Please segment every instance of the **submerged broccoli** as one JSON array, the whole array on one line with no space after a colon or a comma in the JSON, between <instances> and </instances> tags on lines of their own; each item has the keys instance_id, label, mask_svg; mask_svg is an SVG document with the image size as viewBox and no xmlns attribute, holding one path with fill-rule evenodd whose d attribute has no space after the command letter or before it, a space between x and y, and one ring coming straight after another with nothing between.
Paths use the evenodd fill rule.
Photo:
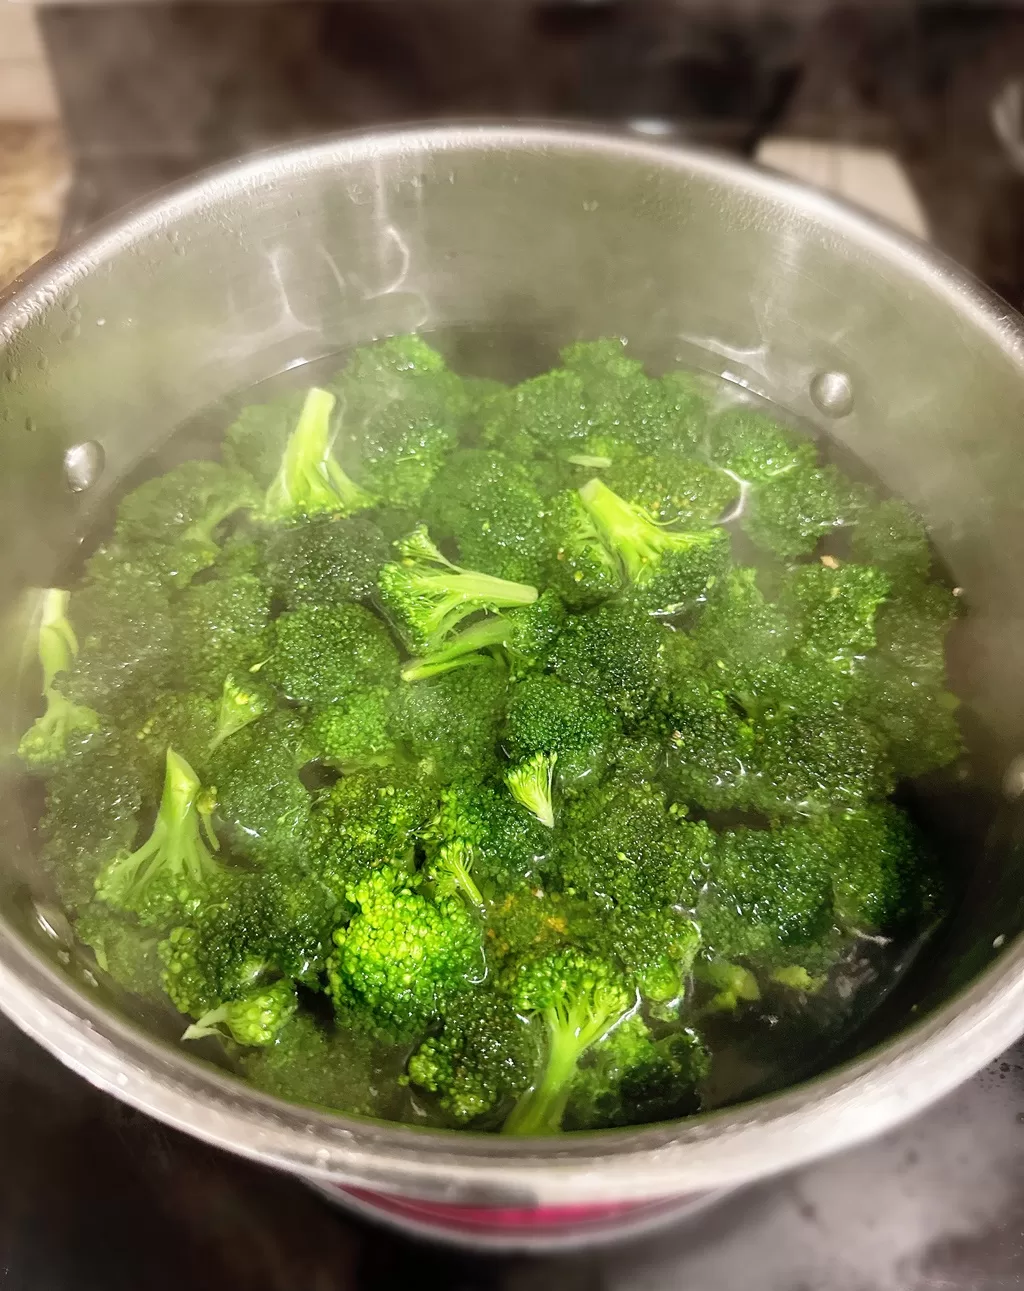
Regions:
<instances>
[{"instance_id":1,"label":"submerged broccoli","mask_svg":"<svg viewBox=\"0 0 1024 1291\"><path fill-rule=\"evenodd\" d=\"M576 489L560 492L552 501L545 522L552 557L549 572L550 582L568 606L580 608L596 604L617 593L621 582L619 566L614 556L603 543L598 528Z\"/></svg>"},{"instance_id":2,"label":"submerged broccoli","mask_svg":"<svg viewBox=\"0 0 1024 1291\"><path fill-rule=\"evenodd\" d=\"M507 688L507 674L501 665L488 659L481 666L448 672L400 689L393 696L390 732L418 762L424 773L443 783L486 779L496 768L498 735L504 713Z\"/></svg>"},{"instance_id":3,"label":"submerged broccoli","mask_svg":"<svg viewBox=\"0 0 1024 1291\"><path fill-rule=\"evenodd\" d=\"M314 387L308 391L296 424L285 445L278 470L265 495L262 514L267 520L278 521L321 513L350 514L373 505L376 499L347 476L332 454L333 434L331 423L336 401L335 396L328 391Z\"/></svg>"},{"instance_id":4,"label":"submerged broccoli","mask_svg":"<svg viewBox=\"0 0 1024 1291\"><path fill-rule=\"evenodd\" d=\"M23 735L18 747L19 756L31 768L46 768L65 759L71 747L85 743L100 730L100 718L96 712L65 697L56 686L56 677L69 671L78 652L78 641L66 614L70 593L56 588L44 592L38 638L38 655L42 670L42 692L46 702L45 711Z\"/></svg>"},{"instance_id":5,"label":"submerged broccoli","mask_svg":"<svg viewBox=\"0 0 1024 1291\"><path fill-rule=\"evenodd\" d=\"M518 675L543 666L547 662L554 642L567 623L566 609L557 594L549 589L530 605L481 619L453 636L429 655L408 661L401 670L404 681L414 681L484 661L490 652L500 648L505 651L510 668Z\"/></svg>"},{"instance_id":6,"label":"submerged broccoli","mask_svg":"<svg viewBox=\"0 0 1024 1291\"><path fill-rule=\"evenodd\" d=\"M340 702L362 688L397 681L398 657L385 626L371 611L353 604L329 605L306 605L281 615L275 623L273 648L263 672L290 700L310 704L327 705Z\"/></svg>"},{"instance_id":7,"label":"submerged broccoli","mask_svg":"<svg viewBox=\"0 0 1024 1291\"><path fill-rule=\"evenodd\" d=\"M537 588L458 567L446 559L433 542L424 526L420 526L398 544L402 562L385 564L380 575L379 586L384 603L394 615L410 649L426 652L438 649L448 636L466 617L480 610L495 610L532 604L538 597Z\"/></svg>"},{"instance_id":8,"label":"submerged broccoli","mask_svg":"<svg viewBox=\"0 0 1024 1291\"><path fill-rule=\"evenodd\" d=\"M509 689L506 723L506 743L510 756L521 760L535 754L557 754L558 779L563 790L570 791L599 779L608 765L621 738L621 728L618 718L599 696L584 687L572 685L553 675L541 674L526 678Z\"/></svg>"},{"instance_id":9,"label":"submerged broccoli","mask_svg":"<svg viewBox=\"0 0 1024 1291\"><path fill-rule=\"evenodd\" d=\"M551 830L522 808L504 788L463 782L443 789L437 811L425 833L428 850L435 844L457 844L472 851L474 880L489 898L536 879L549 860L553 845Z\"/></svg>"},{"instance_id":10,"label":"submerged broccoli","mask_svg":"<svg viewBox=\"0 0 1024 1291\"><path fill-rule=\"evenodd\" d=\"M224 1035L226 1031L239 1045L260 1046L270 1044L296 1011L297 1003L294 987L290 981L283 980L266 987L256 988L241 998L221 1004L205 1013L183 1033L182 1040L196 1040L212 1035Z\"/></svg>"},{"instance_id":11,"label":"submerged broccoli","mask_svg":"<svg viewBox=\"0 0 1024 1291\"><path fill-rule=\"evenodd\" d=\"M333 604L342 601L367 601L375 589L378 572L389 556L388 544L380 529L365 515L346 517L335 514L319 514L302 518L293 523L273 525L267 532L263 550L269 584L287 609L296 609L303 605Z\"/></svg>"}]
</instances>

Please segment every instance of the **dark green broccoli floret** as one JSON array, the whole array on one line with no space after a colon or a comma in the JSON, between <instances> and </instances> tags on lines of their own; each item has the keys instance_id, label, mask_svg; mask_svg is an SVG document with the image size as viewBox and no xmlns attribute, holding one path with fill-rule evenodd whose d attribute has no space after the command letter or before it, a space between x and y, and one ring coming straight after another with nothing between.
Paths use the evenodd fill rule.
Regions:
<instances>
[{"instance_id":1,"label":"dark green broccoli floret","mask_svg":"<svg viewBox=\"0 0 1024 1291\"><path fill-rule=\"evenodd\" d=\"M358 911L349 923L334 934L336 948L328 964L330 994L338 1006L364 1009L383 1030L401 1034L413 1032L444 1012L447 1003L483 977L481 933L476 917L458 897L443 897L432 901L412 889L405 874L385 865L364 875L346 888L346 899Z\"/></svg>"},{"instance_id":2,"label":"dark green broccoli floret","mask_svg":"<svg viewBox=\"0 0 1024 1291\"><path fill-rule=\"evenodd\" d=\"M772 677L774 670L785 658L795 639L795 626L790 616L777 606L768 602L758 586L756 569L749 567L733 567L716 585L696 626L690 635L691 646L676 647L675 672L691 673L694 668L705 669L717 684L735 691L746 703L757 698L761 685Z\"/></svg>"},{"instance_id":3,"label":"dark green broccoli floret","mask_svg":"<svg viewBox=\"0 0 1024 1291\"><path fill-rule=\"evenodd\" d=\"M402 678L407 681L414 681L484 661L497 647L505 650L511 672L521 674L546 665L552 645L567 622L566 608L556 593L549 588L533 604L482 619L449 638L447 642L427 656L411 660L402 667Z\"/></svg>"},{"instance_id":4,"label":"dark green broccoli floret","mask_svg":"<svg viewBox=\"0 0 1024 1291\"><path fill-rule=\"evenodd\" d=\"M345 775L316 803L311 823L311 854L317 867L340 887L358 877L363 871L386 862L398 868L411 868L416 835L430 818L436 804L436 797L409 767L398 765L369 769Z\"/></svg>"},{"instance_id":5,"label":"dark green broccoli floret","mask_svg":"<svg viewBox=\"0 0 1024 1291\"><path fill-rule=\"evenodd\" d=\"M538 1060L537 1032L526 1025L505 997L492 990L479 990L464 998L444 1021L442 1032L425 1040L408 1061L408 1082L437 1096L438 1105L458 1124L463 1125L497 1109L528 1087Z\"/></svg>"},{"instance_id":6,"label":"dark green broccoli floret","mask_svg":"<svg viewBox=\"0 0 1024 1291\"><path fill-rule=\"evenodd\" d=\"M744 506L741 522L744 530L757 546L777 556L787 559L811 552L822 538L855 521L859 513L855 493L834 467L800 466L752 488Z\"/></svg>"},{"instance_id":7,"label":"dark green broccoli floret","mask_svg":"<svg viewBox=\"0 0 1024 1291\"><path fill-rule=\"evenodd\" d=\"M529 676L510 687L508 698L505 742L510 756L517 760L539 753L558 754L557 768L559 783L565 791L598 779L606 767L621 736L618 718L599 695L584 687L574 686L555 676L543 674Z\"/></svg>"},{"instance_id":8,"label":"dark green broccoli floret","mask_svg":"<svg viewBox=\"0 0 1024 1291\"><path fill-rule=\"evenodd\" d=\"M243 407L225 433L223 455L228 466L247 471L257 482L261 488L267 488L278 473L285 448L302 411L306 395L305 391L289 391L265 403Z\"/></svg>"},{"instance_id":9,"label":"dark green broccoli floret","mask_svg":"<svg viewBox=\"0 0 1024 1291\"><path fill-rule=\"evenodd\" d=\"M474 784L459 784L446 789L441 794L439 808L426 833L428 844L460 842L472 849L475 881L490 895L533 880L544 869L552 850L552 832L526 811L504 789Z\"/></svg>"},{"instance_id":10,"label":"dark green broccoli floret","mask_svg":"<svg viewBox=\"0 0 1024 1291\"><path fill-rule=\"evenodd\" d=\"M602 542L597 528L576 489L559 492L552 501L545 521L552 558L548 575L549 581L566 603L576 609L597 604L618 592L621 585L621 576L618 562Z\"/></svg>"},{"instance_id":11,"label":"dark green broccoli floret","mask_svg":"<svg viewBox=\"0 0 1024 1291\"><path fill-rule=\"evenodd\" d=\"M505 668L488 659L478 667L464 668L401 687L394 693L390 729L394 738L405 745L426 773L445 783L461 780L483 780L495 769L498 734L504 713L507 679Z\"/></svg>"},{"instance_id":12,"label":"dark green broccoli floret","mask_svg":"<svg viewBox=\"0 0 1024 1291\"><path fill-rule=\"evenodd\" d=\"M116 541L161 571L168 582L177 587L189 583L195 574L213 564L219 555L218 526L237 510L256 506L259 494L251 475L207 461L190 461L140 485L120 502L115 533Z\"/></svg>"},{"instance_id":13,"label":"dark green broccoli floret","mask_svg":"<svg viewBox=\"0 0 1024 1291\"><path fill-rule=\"evenodd\" d=\"M201 783L190 765L171 748L167 748L165 787L150 837L134 852L123 852L113 857L95 880L98 897L116 908L135 913L144 924L165 923L178 913L192 911L219 876L221 868L211 855L218 845L208 822L212 804L204 800Z\"/></svg>"},{"instance_id":14,"label":"dark green broccoli floret","mask_svg":"<svg viewBox=\"0 0 1024 1291\"><path fill-rule=\"evenodd\" d=\"M686 992L686 984L702 942L699 927L675 905L650 911L619 907L607 915L607 933L609 949L622 963L641 996L654 1013L664 1014L670 1019L676 1014Z\"/></svg>"},{"instance_id":15,"label":"dark green broccoli floret","mask_svg":"<svg viewBox=\"0 0 1024 1291\"><path fill-rule=\"evenodd\" d=\"M678 531L661 527L644 512L618 496L596 477L578 491L605 545L617 558L624 578L640 601L651 610L672 610L698 603L724 570L729 557L728 535L721 529Z\"/></svg>"},{"instance_id":16,"label":"dark green broccoli floret","mask_svg":"<svg viewBox=\"0 0 1024 1291\"><path fill-rule=\"evenodd\" d=\"M461 378L447 369L441 356L417 336L396 337L355 351L342 375L332 384L343 410L339 442L351 456L357 476L368 489L395 506L416 506L454 444L472 405Z\"/></svg>"},{"instance_id":17,"label":"dark green broccoli floret","mask_svg":"<svg viewBox=\"0 0 1024 1291\"><path fill-rule=\"evenodd\" d=\"M602 477L611 489L659 523L695 529L713 526L736 508L740 497L740 486L736 479L722 469L680 456L674 451L652 456L634 456L612 466Z\"/></svg>"},{"instance_id":18,"label":"dark green broccoli floret","mask_svg":"<svg viewBox=\"0 0 1024 1291\"><path fill-rule=\"evenodd\" d=\"M380 530L367 516L314 515L290 524L275 525L268 530L263 550L267 582L288 610L307 604L335 604L342 601L365 601L374 590L379 570L389 558L388 544Z\"/></svg>"},{"instance_id":19,"label":"dark green broccoli floret","mask_svg":"<svg viewBox=\"0 0 1024 1291\"><path fill-rule=\"evenodd\" d=\"M117 984L148 1001L156 1001L163 998L161 975L162 965L158 951L159 935L152 929L141 926L137 921L112 910L101 902L95 901L86 906L75 919L74 929L77 939L92 950L98 968Z\"/></svg>"},{"instance_id":20,"label":"dark green broccoli floret","mask_svg":"<svg viewBox=\"0 0 1024 1291\"><path fill-rule=\"evenodd\" d=\"M248 1051L242 1058L242 1068L247 1080L266 1092L291 1101L365 1116L385 1114L378 1101L381 1082L380 1053L369 1035L324 1028L313 1016L300 1011L278 1033L270 1045Z\"/></svg>"},{"instance_id":21,"label":"dark green broccoli floret","mask_svg":"<svg viewBox=\"0 0 1024 1291\"><path fill-rule=\"evenodd\" d=\"M31 768L46 768L64 760L72 748L85 744L100 730L101 722L96 712L65 697L55 685L56 677L69 671L78 652L78 642L67 616L69 592L54 588L44 592L38 636L38 654L42 672L42 692L46 702L45 711L22 736L18 748L19 757Z\"/></svg>"},{"instance_id":22,"label":"dark green broccoli floret","mask_svg":"<svg viewBox=\"0 0 1024 1291\"><path fill-rule=\"evenodd\" d=\"M398 544L402 562L386 564L380 572L379 587L384 603L394 616L409 647L420 652L431 652L438 649L465 618L480 610L496 610L532 604L539 596L536 588L456 566L446 559L430 538L425 527L420 526Z\"/></svg>"},{"instance_id":23,"label":"dark green broccoli floret","mask_svg":"<svg viewBox=\"0 0 1024 1291\"><path fill-rule=\"evenodd\" d=\"M558 677L599 696L628 723L637 721L647 712L662 681L666 631L639 606L630 603L612 602L570 617L550 650L550 663Z\"/></svg>"},{"instance_id":24,"label":"dark green broccoli floret","mask_svg":"<svg viewBox=\"0 0 1024 1291\"><path fill-rule=\"evenodd\" d=\"M183 690L164 692L157 696L145 720L132 733L142 756L149 761L158 785L164 776L166 750L171 746L188 762L202 779L207 779L208 760L218 727L219 704L205 695Z\"/></svg>"},{"instance_id":25,"label":"dark green broccoli floret","mask_svg":"<svg viewBox=\"0 0 1024 1291\"><path fill-rule=\"evenodd\" d=\"M875 616L890 590L890 580L884 572L871 566L834 562L802 566L794 571L790 593L795 604L797 622L803 649L826 666L843 673L850 673L875 644Z\"/></svg>"},{"instance_id":26,"label":"dark green broccoli floret","mask_svg":"<svg viewBox=\"0 0 1024 1291\"><path fill-rule=\"evenodd\" d=\"M504 986L517 1013L541 1019L545 1033L545 1051L538 1079L519 1100L503 1125L503 1132L526 1136L558 1133L577 1072L578 1063L590 1047L602 1039L638 1002L620 971L607 961L571 947L534 960L521 963L513 970Z\"/></svg>"},{"instance_id":27,"label":"dark green broccoli floret","mask_svg":"<svg viewBox=\"0 0 1024 1291\"><path fill-rule=\"evenodd\" d=\"M634 1015L621 1022L605 1039L593 1046L577 1073L565 1119L567 1129L593 1129L655 1123L692 1114L700 1110L699 1084L710 1070L710 1056L695 1033L686 1028L656 1038L640 1016Z\"/></svg>"},{"instance_id":28,"label":"dark green broccoli floret","mask_svg":"<svg viewBox=\"0 0 1024 1291\"><path fill-rule=\"evenodd\" d=\"M555 821L554 805L552 796L554 768L558 752L538 752L516 766L510 768L506 771L505 780L512 796L542 824L553 829Z\"/></svg>"},{"instance_id":29,"label":"dark green broccoli floret","mask_svg":"<svg viewBox=\"0 0 1024 1291\"><path fill-rule=\"evenodd\" d=\"M288 520L323 513L346 515L374 506L375 498L349 478L333 455L332 448L336 432L333 426L336 398L331 392L314 386L307 392L297 421L284 447L277 472L267 488L262 507L263 518L270 521ZM342 421L347 416L344 406L339 410Z\"/></svg>"},{"instance_id":30,"label":"dark green broccoli floret","mask_svg":"<svg viewBox=\"0 0 1024 1291\"><path fill-rule=\"evenodd\" d=\"M734 408L717 415L707 426L705 446L708 457L715 465L733 472L739 479L753 483L765 482L813 468L817 459L817 452L813 443L763 413L751 409Z\"/></svg>"},{"instance_id":31,"label":"dark green broccoli floret","mask_svg":"<svg viewBox=\"0 0 1024 1291\"><path fill-rule=\"evenodd\" d=\"M559 859L562 881L567 891L579 893L605 906L617 906L628 911L655 911L670 907L693 908L702 885L713 836L707 825L683 820L667 808L663 794L654 785L622 776L612 777L565 807Z\"/></svg>"},{"instance_id":32,"label":"dark green broccoli floret","mask_svg":"<svg viewBox=\"0 0 1024 1291\"><path fill-rule=\"evenodd\" d=\"M234 851L256 860L301 852L310 809L310 796L299 777L300 768L310 759L304 726L293 714L281 712L268 714L223 742L210 755L207 774L217 793L217 816Z\"/></svg>"},{"instance_id":33,"label":"dark green broccoli floret","mask_svg":"<svg viewBox=\"0 0 1024 1291\"><path fill-rule=\"evenodd\" d=\"M176 609L175 628L175 654L187 686L220 697L226 676L243 677L266 659L269 647L270 596L263 583L256 575L246 574L234 577L218 578L191 586Z\"/></svg>"},{"instance_id":34,"label":"dark green broccoli floret","mask_svg":"<svg viewBox=\"0 0 1024 1291\"><path fill-rule=\"evenodd\" d=\"M908 505L898 499L865 502L859 512L852 537L852 550L856 559L881 568L896 582L911 582L927 579L932 563L932 555L926 531L920 519Z\"/></svg>"},{"instance_id":35,"label":"dark green broccoli floret","mask_svg":"<svg viewBox=\"0 0 1024 1291\"><path fill-rule=\"evenodd\" d=\"M303 703L327 705L341 701L354 692L369 686L398 682L398 656L386 628L379 618L364 607L351 604L308 604L280 616L275 622L274 645L264 671L266 678L278 686L289 699Z\"/></svg>"},{"instance_id":36,"label":"dark green broccoli floret","mask_svg":"<svg viewBox=\"0 0 1024 1291\"><path fill-rule=\"evenodd\" d=\"M512 388L497 394L487 406L482 433L483 442L523 460L539 454L554 457L585 452L591 431L590 408L586 399L584 383L579 374L562 368L529 379Z\"/></svg>"},{"instance_id":37,"label":"dark green broccoli floret","mask_svg":"<svg viewBox=\"0 0 1024 1291\"><path fill-rule=\"evenodd\" d=\"M544 504L524 466L501 453L474 449L457 452L439 471L424 499L424 515L433 534L456 541L460 560L466 567L516 582L538 584L544 580L549 554L543 523Z\"/></svg>"},{"instance_id":38,"label":"dark green broccoli floret","mask_svg":"<svg viewBox=\"0 0 1024 1291\"><path fill-rule=\"evenodd\" d=\"M219 1005L205 1013L183 1033L182 1040L194 1040L213 1035L228 1035L238 1044L248 1046L264 1046L270 1044L296 1011L297 1003L294 985L286 980L280 980L268 986L255 988L242 997Z\"/></svg>"},{"instance_id":39,"label":"dark green broccoli floret","mask_svg":"<svg viewBox=\"0 0 1024 1291\"><path fill-rule=\"evenodd\" d=\"M390 731L392 692L387 686L369 686L352 692L336 703L318 709L311 718L307 734L312 755L337 766L350 768L373 765L390 759L393 743Z\"/></svg>"}]
</instances>

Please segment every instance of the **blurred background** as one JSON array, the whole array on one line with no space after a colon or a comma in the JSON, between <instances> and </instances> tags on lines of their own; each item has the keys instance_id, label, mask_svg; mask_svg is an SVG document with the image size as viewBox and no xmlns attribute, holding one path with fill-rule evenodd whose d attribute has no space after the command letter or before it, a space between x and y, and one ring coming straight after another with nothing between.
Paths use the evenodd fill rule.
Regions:
<instances>
[{"instance_id":1,"label":"blurred background","mask_svg":"<svg viewBox=\"0 0 1024 1291\"><path fill-rule=\"evenodd\" d=\"M160 186L230 156L311 134L429 118L536 118L587 121L653 138L688 140L740 153L839 193L945 249L1020 308L1024 303L1024 3L832 3L820 0L319 0L30 4L0 0L0 286L60 241ZM222 1156L94 1092L0 1021L0 1287L5 1291L224 1289L228 1291L360 1291L364 1288L563 1291L996 1291L1024 1285L1024 1050L1020 1045L932 1112L878 1143L736 1195L629 1248L530 1259L489 1257L428 1247L335 1209L303 1185Z\"/></svg>"}]
</instances>

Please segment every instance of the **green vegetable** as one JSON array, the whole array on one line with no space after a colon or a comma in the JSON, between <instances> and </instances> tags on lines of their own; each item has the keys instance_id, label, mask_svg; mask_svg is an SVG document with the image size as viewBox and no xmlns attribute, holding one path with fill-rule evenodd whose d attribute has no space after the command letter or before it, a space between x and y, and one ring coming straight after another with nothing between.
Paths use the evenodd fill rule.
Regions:
<instances>
[{"instance_id":1,"label":"green vegetable","mask_svg":"<svg viewBox=\"0 0 1024 1291\"><path fill-rule=\"evenodd\" d=\"M350 514L373 505L374 498L347 476L332 454L333 433L331 423L336 401L335 396L328 391L314 387L308 392L296 425L285 446L278 471L268 487L263 504L263 515L267 520L277 521L321 513Z\"/></svg>"},{"instance_id":2,"label":"green vegetable","mask_svg":"<svg viewBox=\"0 0 1024 1291\"><path fill-rule=\"evenodd\" d=\"M43 682L42 693L46 701L45 711L23 735L18 747L19 756L30 768L44 768L60 762L67 756L70 746L87 742L100 728L100 718L93 710L68 700L55 686L56 677L69 671L78 652L77 638L66 614L70 593L60 589L49 589L44 593L38 640L38 652Z\"/></svg>"}]
</instances>

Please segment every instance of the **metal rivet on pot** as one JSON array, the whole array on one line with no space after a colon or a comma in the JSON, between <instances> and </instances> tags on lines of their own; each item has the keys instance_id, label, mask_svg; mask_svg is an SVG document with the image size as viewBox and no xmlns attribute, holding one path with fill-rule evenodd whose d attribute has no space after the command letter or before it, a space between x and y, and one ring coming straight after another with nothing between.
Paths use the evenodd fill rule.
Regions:
<instances>
[{"instance_id":1,"label":"metal rivet on pot","mask_svg":"<svg viewBox=\"0 0 1024 1291\"><path fill-rule=\"evenodd\" d=\"M86 441L69 447L64 456L64 472L68 487L74 492L81 492L91 487L97 482L104 466L105 454L101 445L96 441Z\"/></svg>"},{"instance_id":2,"label":"metal rivet on pot","mask_svg":"<svg viewBox=\"0 0 1024 1291\"><path fill-rule=\"evenodd\" d=\"M852 411L854 400L852 381L847 373L836 370L818 373L812 379L810 385L810 397L820 411L831 418L844 417Z\"/></svg>"}]
</instances>

